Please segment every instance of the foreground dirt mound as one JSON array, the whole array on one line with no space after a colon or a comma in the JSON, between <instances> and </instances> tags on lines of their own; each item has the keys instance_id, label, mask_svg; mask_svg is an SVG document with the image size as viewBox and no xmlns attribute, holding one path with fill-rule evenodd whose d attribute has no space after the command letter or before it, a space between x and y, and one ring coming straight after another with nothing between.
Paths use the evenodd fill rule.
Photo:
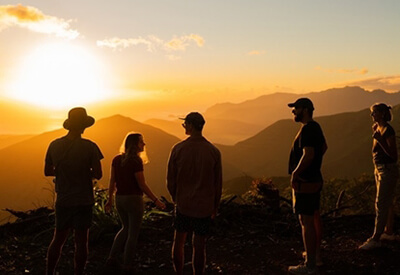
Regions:
<instances>
[{"instance_id":1,"label":"foreground dirt mound","mask_svg":"<svg viewBox=\"0 0 400 275\"><path fill-rule=\"evenodd\" d=\"M259 206L230 203L222 206L215 224L213 236L208 240L207 255L207 274L287 274L287 266L301 263L303 251L299 226L295 216L287 209L281 209L281 213L272 213L267 209ZM400 274L400 242L385 243L385 247L369 252L358 251L357 247L372 233L374 216L350 216L331 218L324 217L323 265L318 274ZM52 236L54 220L53 212L45 208L41 208L20 217L17 222L0 226L0 274L44 274L45 258L47 248ZM173 274L170 257L171 241L173 236L172 221L172 211L163 214L148 212L139 238L138 251L135 261L137 270L136 274ZM119 225L114 226L92 227L91 232L90 252L87 268L87 274L118 274L118 269L112 270L106 268L104 263ZM71 237L65 245L62 258L57 269L60 275L73 274L73 242ZM191 247L189 239L186 248L186 261L185 270L187 274L191 274ZM400 228L400 220L396 219L396 228Z\"/></svg>"}]
</instances>

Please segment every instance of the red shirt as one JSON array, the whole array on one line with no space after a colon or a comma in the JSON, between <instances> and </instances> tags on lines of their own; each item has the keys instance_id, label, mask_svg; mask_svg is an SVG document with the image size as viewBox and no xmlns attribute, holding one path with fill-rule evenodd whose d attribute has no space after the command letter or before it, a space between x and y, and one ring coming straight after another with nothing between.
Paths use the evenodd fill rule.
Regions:
<instances>
[{"instance_id":1,"label":"red shirt","mask_svg":"<svg viewBox=\"0 0 400 275\"><path fill-rule=\"evenodd\" d=\"M117 188L116 195L143 195L143 191L140 188L134 173L143 171L143 163L141 159L137 157L130 159L122 165L122 155L118 155L112 160L112 165L114 169L115 174L116 190Z\"/></svg>"}]
</instances>

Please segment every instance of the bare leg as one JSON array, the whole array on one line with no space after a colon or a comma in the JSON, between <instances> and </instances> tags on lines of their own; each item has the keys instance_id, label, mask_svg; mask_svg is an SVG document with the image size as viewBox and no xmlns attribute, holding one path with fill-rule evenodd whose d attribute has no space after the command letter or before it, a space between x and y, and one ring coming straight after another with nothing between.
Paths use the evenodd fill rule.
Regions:
<instances>
[{"instance_id":1,"label":"bare leg","mask_svg":"<svg viewBox=\"0 0 400 275\"><path fill-rule=\"evenodd\" d=\"M82 230L75 230L75 261L74 263L75 275L82 275L86 264L88 252L88 243L89 229L86 229Z\"/></svg>"},{"instance_id":2,"label":"bare leg","mask_svg":"<svg viewBox=\"0 0 400 275\"><path fill-rule=\"evenodd\" d=\"M49 246L47 253L46 274L49 275L53 275L54 273L60 257L63 246L67 238L69 233L69 229L63 230L59 230L55 229L53 238Z\"/></svg>"},{"instance_id":3,"label":"bare leg","mask_svg":"<svg viewBox=\"0 0 400 275\"><path fill-rule=\"evenodd\" d=\"M174 236L174 240L172 248L172 257L174 269L177 275L179 275L183 274L184 260L184 246L187 235L187 232L177 232L175 229Z\"/></svg>"},{"instance_id":4,"label":"bare leg","mask_svg":"<svg viewBox=\"0 0 400 275\"><path fill-rule=\"evenodd\" d=\"M314 215L304 215L300 214L299 217L302 229L302 232L303 242L307 257L306 262L310 267L315 267L316 259L316 232L314 222Z\"/></svg>"},{"instance_id":5,"label":"bare leg","mask_svg":"<svg viewBox=\"0 0 400 275\"><path fill-rule=\"evenodd\" d=\"M385 233L389 235L392 235L394 233L393 230L394 220L394 216L393 205L389 208L388 212L388 216L386 225L385 229Z\"/></svg>"},{"instance_id":6,"label":"bare leg","mask_svg":"<svg viewBox=\"0 0 400 275\"><path fill-rule=\"evenodd\" d=\"M201 275L205 273L206 253L206 236L199 236L194 234L193 239L193 253L192 257L193 269L193 274L197 275Z\"/></svg>"},{"instance_id":7,"label":"bare leg","mask_svg":"<svg viewBox=\"0 0 400 275\"><path fill-rule=\"evenodd\" d=\"M316 254L317 258L320 258L321 251L322 233L322 221L319 210L316 210L314 214L314 223L316 234Z\"/></svg>"}]
</instances>

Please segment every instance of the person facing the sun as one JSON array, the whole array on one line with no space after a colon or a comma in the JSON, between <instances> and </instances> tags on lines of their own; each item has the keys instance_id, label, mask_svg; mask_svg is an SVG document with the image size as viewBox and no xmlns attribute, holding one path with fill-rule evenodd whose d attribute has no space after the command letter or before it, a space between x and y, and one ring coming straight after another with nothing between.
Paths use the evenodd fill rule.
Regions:
<instances>
[{"instance_id":1,"label":"person facing the sun","mask_svg":"<svg viewBox=\"0 0 400 275\"><path fill-rule=\"evenodd\" d=\"M362 244L358 249L367 250L377 248L381 246L381 240L392 241L397 238L393 233L393 223L394 219L393 206L393 201L395 192L395 188L399 177L399 172L397 163L398 157L395 132L393 128L388 122L392 120L391 107L383 103L378 103L371 106L371 114L373 122L372 129L372 136L373 140L372 153L376 186L375 212L376 212L374 234Z\"/></svg>"},{"instance_id":2,"label":"person facing the sun","mask_svg":"<svg viewBox=\"0 0 400 275\"><path fill-rule=\"evenodd\" d=\"M96 120L92 117L87 115L86 110L81 107L77 107L70 110L63 126L68 132L66 136L57 139L51 142L46 153L44 170L45 176L54 176L55 190L57 195L55 205L55 226L54 235L47 252L46 275L53 275L55 271L64 244L71 230L74 232L75 242L74 274L77 275L83 274L86 263L88 251L88 237L92 219L92 207L94 203L93 185L92 180L102 178L102 173L101 160L103 156L98 146L93 142L87 139L83 139L81 136L86 128L92 126Z\"/></svg>"}]
</instances>

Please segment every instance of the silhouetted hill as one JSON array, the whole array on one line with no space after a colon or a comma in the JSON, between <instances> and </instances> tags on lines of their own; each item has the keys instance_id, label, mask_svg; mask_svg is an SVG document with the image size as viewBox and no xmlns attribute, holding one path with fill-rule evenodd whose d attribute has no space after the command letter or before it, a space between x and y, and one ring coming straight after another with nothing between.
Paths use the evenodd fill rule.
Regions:
<instances>
[{"instance_id":1,"label":"silhouetted hill","mask_svg":"<svg viewBox=\"0 0 400 275\"><path fill-rule=\"evenodd\" d=\"M12 145L27 139L31 137L33 137L33 135L0 135L0 150L4 148Z\"/></svg>"},{"instance_id":2,"label":"silhouetted hill","mask_svg":"<svg viewBox=\"0 0 400 275\"><path fill-rule=\"evenodd\" d=\"M254 99L235 104L231 103L223 103L217 104L209 108L203 114L206 120L206 125L204 129L204 134L210 141L226 145L233 145L240 141L249 138L279 120L287 118L291 118L291 111L286 105L300 97L308 97L312 99L315 105L315 116L323 116L337 114L347 112L355 112L369 107L376 102L384 102L393 106L400 103L400 92L396 93L387 93L382 90L367 91L359 87L345 87L316 92L303 94L279 93L264 95ZM149 119L144 122L163 130L182 139L186 137L181 126L182 121L178 120Z\"/></svg>"},{"instance_id":3,"label":"silhouetted hill","mask_svg":"<svg viewBox=\"0 0 400 275\"><path fill-rule=\"evenodd\" d=\"M48 146L51 141L66 134L67 130L62 129L41 134L24 141L0 150L0 175L0 187L2 191L0 194L0 210L6 207L16 209L29 209L36 205L51 201L51 192L44 190L54 188L50 178L46 178L43 173L45 154ZM165 168L171 147L179 140L177 138L151 126L143 124L126 117L118 115L111 117L99 120L91 127L86 130L83 136L96 142L101 149L105 157L102 163L104 175L99 184L104 187L108 186L110 166L112 159L119 151L120 146L126 134L131 131L139 132L143 134L147 145L147 152L150 162L145 168L146 178L149 184L157 194L166 194L165 181L166 172Z\"/></svg>"},{"instance_id":4,"label":"silhouetted hill","mask_svg":"<svg viewBox=\"0 0 400 275\"><path fill-rule=\"evenodd\" d=\"M371 157L371 149L372 145L371 128L372 123L369 108L358 112L351 112L328 116L318 117L316 119L322 127L328 144L328 150L324 158L323 167L324 175L326 179L334 177L339 178L348 178L357 177L364 173L373 174L373 167ZM221 148L224 160L233 166L247 174L254 177L271 176L287 176L287 168L289 152L294 138L300 127L300 123L296 123L292 120L279 120L256 135L233 146L225 146ZM400 105L396 105L393 110L393 114L395 118L400 117ZM392 124L396 131L400 130L400 123L396 119Z\"/></svg>"},{"instance_id":5,"label":"silhouetted hill","mask_svg":"<svg viewBox=\"0 0 400 275\"><path fill-rule=\"evenodd\" d=\"M0 175L0 190L0 209L7 208L22 210L30 209L35 206L52 203L52 196L53 184L50 177L45 177L43 173L45 153L51 141L66 134L66 130L61 129L50 132L46 132L0 150ZM143 134L146 144L146 149L150 162L145 167L145 173L148 184L156 194L168 196L165 179L167 162L172 146L180 140L178 138L152 126L138 122L130 118L119 115L98 120L94 125L86 130L82 137L92 140L98 144L104 156L102 161L103 173L103 178L99 181L99 185L104 188L108 187L110 167L113 157L118 153L123 140L128 132L139 132ZM227 163L224 167L224 179L231 179L241 175L239 171ZM5 214L0 212L0 223Z\"/></svg>"},{"instance_id":6,"label":"silhouetted hill","mask_svg":"<svg viewBox=\"0 0 400 275\"><path fill-rule=\"evenodd\" d=\"M290 110L287 106L288 102L293 102L300 97L308 97L314 102L315 108L315 116L322 116L348 112L358 111L370 107L373 103L380 102L384 102L391 105L395 105L400 103L400 92L394 93L387 93L382 90L377 90L370 92L358 87L346 87L342 88L336 88L323 91L303 94L279 93L264 95L254 99L235 104L231 103L227 103L217 104L211 107L205 112L205 116L209 118L222 119L228 119L261 125L260 130L264 129L267 126L281 119L290 118L291 116Z\"/></svg>"}]
</instances>

